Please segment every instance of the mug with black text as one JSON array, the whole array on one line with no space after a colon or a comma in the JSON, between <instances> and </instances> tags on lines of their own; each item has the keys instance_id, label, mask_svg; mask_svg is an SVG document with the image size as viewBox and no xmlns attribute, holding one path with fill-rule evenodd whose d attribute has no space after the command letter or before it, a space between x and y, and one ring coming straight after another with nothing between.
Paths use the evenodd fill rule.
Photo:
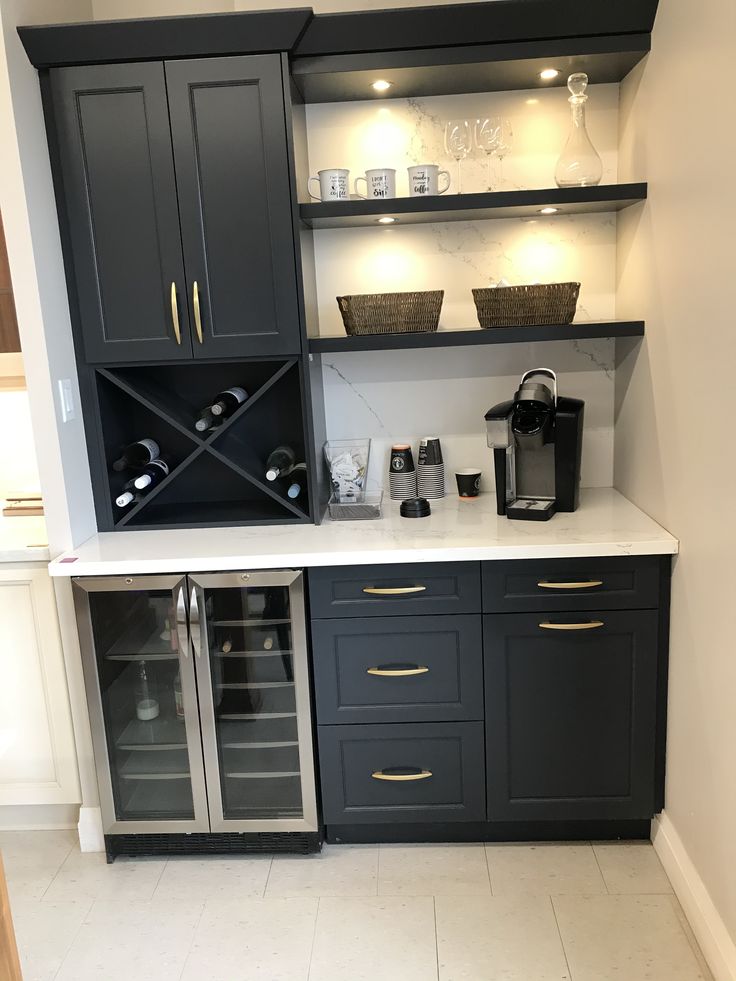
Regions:
<instances>
[{"instance_id":1,"label":"mug with black text","mask_svg":"<svg viewBox=\"0 0 736 981\"><path fill-rule=\"evenodd\" d=\"M310 196L318 200L325 201L348 200L350 196L349 185L349 169L336 169L318 170L318 177L310 177L308 183L308 189ZM317 182L319 186L319 194L314 194L311 189L312 182Z\"/></svg>"},{"instance_id":2,"label":"mug with black text","mask_svg":"<svg viewBox=\"0 0 736 981\"><path fill-rule=\"evenodd\" d=\"M355 182L355 193L360 197L366 199L381 199L394 198L396 194L396 170L389 168L367 169L364 177L356 177ZM367 186L365 194L361 193L358 186L361 181Z\"/></svg>"},{"instance_id":3,"label":"mug with black text","mask_svg":"<svg viewBox=\"0 0 736 981\"><path fill-rule=\"evenodd\" d=\"M409 192L410 197L430 196L445 193L450 187L451 179L448 171L442 170L436 165L416 165L408 168ZM446 178L446 185L439 190L439 179L442 175Z\"/></svg>"}]
</instances>

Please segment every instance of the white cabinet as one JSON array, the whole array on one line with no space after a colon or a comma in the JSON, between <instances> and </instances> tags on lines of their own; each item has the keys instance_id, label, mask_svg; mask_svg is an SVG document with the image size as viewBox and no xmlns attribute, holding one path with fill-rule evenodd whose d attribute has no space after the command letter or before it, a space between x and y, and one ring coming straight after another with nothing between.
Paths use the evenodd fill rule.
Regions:
<instances>
[{"instance_id":1,"label":"white cabinet","mask_svg":"<svg viewBox=\"0 0 736 981\"><path fill-rule=\"evenodd\" d=\"M52 813L60 805L77 804L80 800L74 739L54 593L45 565L13 563L0 565L0 809L10 804L15 812L36 817L26 819L33 824L44 823L43 812ZM45 809L37 805L55 805Z\"/></svg>"}]
</instances>

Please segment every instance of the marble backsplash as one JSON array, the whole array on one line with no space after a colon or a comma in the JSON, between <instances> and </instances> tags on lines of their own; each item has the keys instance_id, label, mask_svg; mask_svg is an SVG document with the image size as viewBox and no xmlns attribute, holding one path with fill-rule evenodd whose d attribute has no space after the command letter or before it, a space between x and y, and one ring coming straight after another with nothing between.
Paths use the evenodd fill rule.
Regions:
<instances>
[{"instance_id":1,"label":"marble backsplash","mask_svg":"<svg viewBox=\"0 0 736 981\"><path fill-rule=\"evenodd\" d=\"M613 478L613 431L614 341L610 340L555 342L426 350L322 355L328 439L372 438L372 449L369 481L371 488L386 486L390 445L395 442L410 442L415 450L420 437L434 434L442 439L448 490L454 489L454 470L477 465L484 471L482 490L493 490L492 458L486 443L484 414L493 404L511 398L524 371L534 367L550 367L558 373L559 392L586 402L582 478L583 486L611 486Z\"/></svg>"}]
</instances>

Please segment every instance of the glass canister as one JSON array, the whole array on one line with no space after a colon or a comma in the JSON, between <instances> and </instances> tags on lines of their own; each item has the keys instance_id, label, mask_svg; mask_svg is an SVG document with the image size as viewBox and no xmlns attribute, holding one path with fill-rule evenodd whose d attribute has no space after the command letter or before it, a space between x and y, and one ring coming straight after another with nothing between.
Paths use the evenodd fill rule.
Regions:
<instances>
[{"instance_id":1,"label":"glass canister","mask_svg":"<svg viewBox=\"0 0 736 981\"><path fill-rule=\"evenodd\" d=\"M589 98L585 93L588 83L588 75L582 72L569 75L567 86L571 94L568 100L571 107L571 130L566 144L556 166L555 173L555 181L559 187L569 187L592 186L600 183L602 176L602 162L588 135L585 118L585 104Z\"/></svg>"}]
</instances>

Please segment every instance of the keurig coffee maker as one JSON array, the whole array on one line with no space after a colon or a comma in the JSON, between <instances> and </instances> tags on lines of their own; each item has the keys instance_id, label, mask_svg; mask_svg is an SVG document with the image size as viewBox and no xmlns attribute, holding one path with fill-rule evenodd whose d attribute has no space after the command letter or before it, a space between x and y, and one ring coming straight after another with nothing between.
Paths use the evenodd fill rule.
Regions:
<instances>
[{"instance_id":1,"label":"keurig coffee maker","mask_svg":"<svg viewBox=\"0 0 736 981\"><path fill-rule=\"evenodd\" d=\"M571 513L578 507L582 448L584 404L582 400L557 396L557 377L551 369L542 368L525 372L513 399L494 406L485 414L488 446L493 449L498 514L514 519L547 520L558 511ZM552 389L539 380L539 376L552 380Z\"/></svg>"}]
</instances>

